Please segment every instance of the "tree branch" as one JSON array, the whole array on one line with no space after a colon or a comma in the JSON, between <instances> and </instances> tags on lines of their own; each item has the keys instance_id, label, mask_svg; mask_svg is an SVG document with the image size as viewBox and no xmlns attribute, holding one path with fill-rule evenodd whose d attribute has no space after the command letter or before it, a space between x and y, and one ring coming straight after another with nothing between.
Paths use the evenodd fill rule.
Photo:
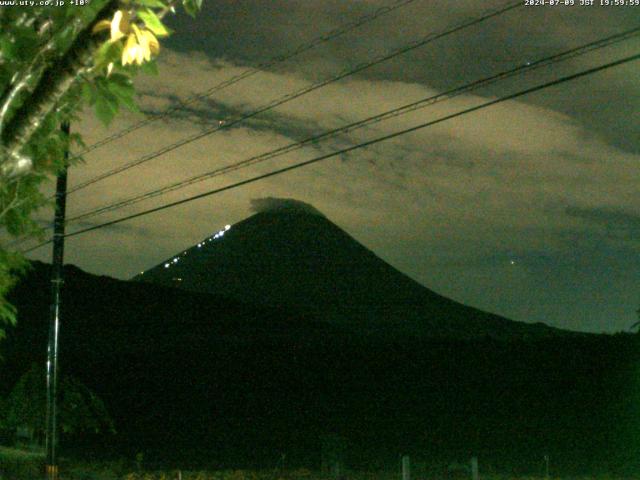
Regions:
<instances>
[{"instance_id":1,"label":"tree branch","mask_svg":"<svg viewBox=\"0 0 640 480\"><path fill-rule=\"evenodd\" d=\"M11 200L5 205L3 205L3 209L0 212L0 222L3 218L8 212L24 203L28 200L25 198L21 198L20 185L20 180L18 179L15 186L13 195Z\"/></svg>"},{"instance_id":2,"label":"tree branch","mask_svg":"<svg viewBox=\"0 0 640 480\"><path fill-rule=\"evenodd\" d=\"M45 19L39 24L36 17L24 18L22 24L32 20L33 27L37 30L38 37L42 39L49 37L34 56L29 65L16 74L0 98L0 135L3 129L13 106L20 101L20 97L23 93L27 93L35 88L43 72L51 63L56 55L56 46L59 37L71 34L72 38L77 36L78 32L85 28L87 21L79 16L75 16L68 25L64 26L57 35L52 36L53 24L52 19ZM58 52L61 57L66 52Z\"/></svg>"},{"instance_id":3,"label":"tree branch","mask_svg":"<svg viewBox=\"0 0 640 480\"><path fill-rule=\"evenodd\" d=\"M39 81L30 97L13 116L0 135L6 154L4 158L0 159L0 173L6 177L17 177L29 172L33 169L33 161L24 154L23 150L30 141L44 119L54 110L61 99L81 78L82 73L92 65L93 54L101 43L91 32L92 24L102 19L110 19L117 8L118 2L114 0L105 0L106 4L98 13L93 22L80 33L65 55L58 63L51 65L43 71Z\"/></svg>"}]
</instances>

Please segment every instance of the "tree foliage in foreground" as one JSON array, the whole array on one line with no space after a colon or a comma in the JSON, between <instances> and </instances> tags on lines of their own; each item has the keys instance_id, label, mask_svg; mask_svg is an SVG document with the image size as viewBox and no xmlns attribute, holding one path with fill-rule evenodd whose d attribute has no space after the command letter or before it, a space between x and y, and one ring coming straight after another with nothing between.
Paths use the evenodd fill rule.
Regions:
<instances>
[{"instance_id":1,"label":"tree foliage in foreground","mask_svg":"<svg viewBox=\"0 0 640 480\"><path fill-rule=\"evenodd\" d=\"M34 440L43 439L46 426L46 387L45 369L35 362L27 373L22 376L14 387L6 400L0 413L0 427L7 430L14 430L18 428L27 428L32 432ZM58 403L58 418L61 429L63 433L90 432L115 432L113 422L102 400L91 390L73 377L63 376L59 385L60 399Z\"/></svg>"},{"instance_id":2,"label":"tree foliage in foreground","mask_svg":"<svg viewBox=\"0 0 640 480\"><path fill-rule=\"evenodd\" d=\"M0 7L0 227L11 237L42 237L42 232L32 217L34 212L49 201L40 192L43 182L53 177L65 165L64 153L71 143L82 146L82 138L77 134L66 135L60 128L62 122L71 121L83 106L90 106L101 121L108 125L122 107L137 112L132 77L141 71L153 73L156 69L154 60L160 51L160 39L170 34L162 19L180 4L192 17L199 10L202 0L92 0L81 6L70 5L55 7L33 6ZM5 298L25 264L24 258L6 243L0 246L0 338L5 335L1 325L15 322L15 311Z\"/></svg>"}]
</instances>

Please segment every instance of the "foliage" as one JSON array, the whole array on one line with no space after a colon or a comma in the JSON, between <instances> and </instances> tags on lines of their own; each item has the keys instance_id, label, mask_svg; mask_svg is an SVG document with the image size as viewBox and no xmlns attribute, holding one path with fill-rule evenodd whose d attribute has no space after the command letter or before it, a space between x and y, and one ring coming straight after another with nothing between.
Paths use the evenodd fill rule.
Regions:
<instances>
[{"instance_id":1,"label":"foliage","mask_svg":"<svg viewBox=\"0 0 640 480\"><path fill-rule=\"evenodd\" d=\"M179 478L183 480L327 480L326 476L313 475L312 472L306 469L299 469L285 472L275 472L272 470L235 470L213 471L188 471L176 470L152 472L130 473L124 476L124 480L173 480ZM358 480L374 480L369 478L358 478Z\"/></svg>"},{"instance_id":2,"label":"foliage","mask_svg":"<svg viewBox=\"0 0 640 480\"><path fill-rule=\"evenodd\" d=\"M172 470L153 472L119 474L98 467L93 470L84 470L78 474L64 474L64 480L84 480L88 479L103 480L233 480L333 480L333 477L306 470L288 471L282 476L270 471L240 470L232 471L184 471ZM518 476L514 475L485 474L480 476L484 480L623 480L622 478L607 475L583 477L559 477L553 476L546 478L541 475ZM348 478L352 480L397 480L400 476L399 471L361 472L349 471ZM449 478L444 474L435 474L426 478L437 480L445 480Z\"/></svg>"},{"instance_id":3,"label":"foliage","mask_svg":"<svg viewBox=\"0 0 640 480\"><path fill-rule=\"evenodd\" d=\"M187 14L194 15L201 6L201 0L92 0L77 6L69 3L63 7L32 6L0 9L0 226L9 236L26 238L41 237L42 233L33 219L33 213L49 201L39 192L43 183L61 170L67 161L64 154L70 144L83 145L80 135L63 133L60 128L62 123L73 120L82 106L90 106L101 121L108 125L121 107L137 111L132 77L139 71L154 71L153 60L160 50L159 38L170 34L162 19L181 1ZM20 254L6 244L0 246L0 338L5 334L1 326L15 322L15 312L5 298L25 263Z\"/></svg>"},{"instance_id":4,"label":"foliage","mask_svg":"<svg viewBox=\"0 0 640 480\"><path fill-rule=\"evenodd\" d=\"M109 415L103 402L94 392L77 380L68 376L62 378L59 384L58 419L62 432L69 433L88 431L97 433L106 431L115 432L112 419ZM7 398L0 422L1 426L6 429L14 429L18 427L27 427L33 430L38 438L45 429L46 395L46 377L44 367L34 363L28 372L21 377Z\"/></svg>"},{"instance_id":5,"label":"foliage","mask_svg":"<svg viewBox=\"0 0 640 480\"><path fill-rule=\"evenodd\" d=\"M19 254L5 250L0 247L0 341L5 337L5 330L1 328L3 323L14 324L16 312L14 306L10 304L6 298L7 294L16 282L17 275L24 270L27 264L23 257Z\"/></svg>"},{"instance_id":6,"label":"foliage","mask_svg":"<svg viewBox=\"0 0 640 480\"><path fill-rule=\"evenodd\" d=\"M29 452L17 449L4 447L0 447L0 479L23 480L31 480L40 477L43 470L44 462L44 455L40 453Z\"/></svg>"}]
</instances>

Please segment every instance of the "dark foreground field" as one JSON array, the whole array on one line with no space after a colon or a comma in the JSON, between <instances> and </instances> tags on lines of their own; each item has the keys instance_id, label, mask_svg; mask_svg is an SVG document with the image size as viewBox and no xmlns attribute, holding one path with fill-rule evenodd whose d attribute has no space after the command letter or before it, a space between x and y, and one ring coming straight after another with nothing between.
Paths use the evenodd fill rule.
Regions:
<instances>
[{"instance_id":1,"label":"dark foreground field","mask_svg":"<svg viewBox=\"0 0 640 480\"><path fill-rule=\"evenodd\" d=\"M290 469L281 466L267 470L184 470L177 468L161 470L147 469L142 461L120 459L116 461L104 462L76 461L62 458L61 462L60 480L334 480L336 475L302 468ZM36 454L10 448L0 447L0 480L29 480L42 478L43 462L43 454ZM484 480L632 480L640 477L619 477L607 475L595 476L569 476L519 475L480 471L479 479ZM454 472L448 471L446 465L416 462L411 468L411 478L415 480L426 480L471 479L471 474L461 471ZM400 463L397 470L373 471L355 471L347 469L340 478L347 480L397 480L401 478Z\"/></svg>"},{"instance_id":2,"label":"dark foreground field","mask_svg":"<svg viewBox=\"0 0 640 480\"><path fill-rule=\"evenodd\" d=\"M419 462L437 466L479 457L480 472L541 475L543 458L549 455L551 471L562 478L581 475L640 476L640 336L629 334L496 337L489 334L472 337L392 335L392 328L361 334L350 328L286 309L251 305L227 299L135 282L126 282L93 276L72 268L67 271L60 353L60 370L83 383L100 397L113 418L116 433L62 435L61 456L91 462L124 458L128 469L142 452L146 469L222 470L239 469L250 471L276 468L285 453L287 468L317 470L321 464L323 438L333 435L344 439L344 464L353 471L396 471L400 455L409 455L415 463L415 479L420 479ZM9 330L2 346L0 398L7 398L12 387L31 364L44 365L49 298L47 269L36 267L14 293L12 299L20 311L17 327ZM12 432L0 432L0 444L12 445ZM433 476L443 469L433 466Z\"/></svg>"}]
</instances>

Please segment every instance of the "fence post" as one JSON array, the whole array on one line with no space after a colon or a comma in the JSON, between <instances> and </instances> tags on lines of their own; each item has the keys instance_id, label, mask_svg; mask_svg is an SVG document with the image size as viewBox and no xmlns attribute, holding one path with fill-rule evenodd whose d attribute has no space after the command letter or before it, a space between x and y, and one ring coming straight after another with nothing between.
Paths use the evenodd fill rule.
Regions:
<instances>
[{"instance_id":1,"label":"fence post","mask_svg":"<svg viewBox=\"0 0 640 480\"><path fill-rule=\"evenodd\" d=\"M406 455L402 456L402 480L410 480L410 457Z\"/></svg>"},{"instance_id":2,"label":"fence post","mask_svg":"<svg viewBox=\"0 0 640 480\"><path fill-rule=\"evenodd\" d=\"M478 480L478 461L477 457L472 457L471 460L471 470L472 480Z\"/></svg>"},{"instance_id":3,"label":"fence post","mask_svg":"<svg viewBox=\"0 0 640 480\"><path fill-rule=\"evenodd\" d=\"M342 463L340 460L336 460L334 464L334 477L336 480L340 480L342 478L343 474L343 468Z\"/></svg>"},{"instance_id":4,"label":"fence post","mask_svg":"<svg viewBox=\"0 0 640 480\"><path fill-rule=\"evenodd\" d=\"M549 457L546 453L544 456L545 466L545 479L549 479Z\"/></svg>"}]
</instances>

